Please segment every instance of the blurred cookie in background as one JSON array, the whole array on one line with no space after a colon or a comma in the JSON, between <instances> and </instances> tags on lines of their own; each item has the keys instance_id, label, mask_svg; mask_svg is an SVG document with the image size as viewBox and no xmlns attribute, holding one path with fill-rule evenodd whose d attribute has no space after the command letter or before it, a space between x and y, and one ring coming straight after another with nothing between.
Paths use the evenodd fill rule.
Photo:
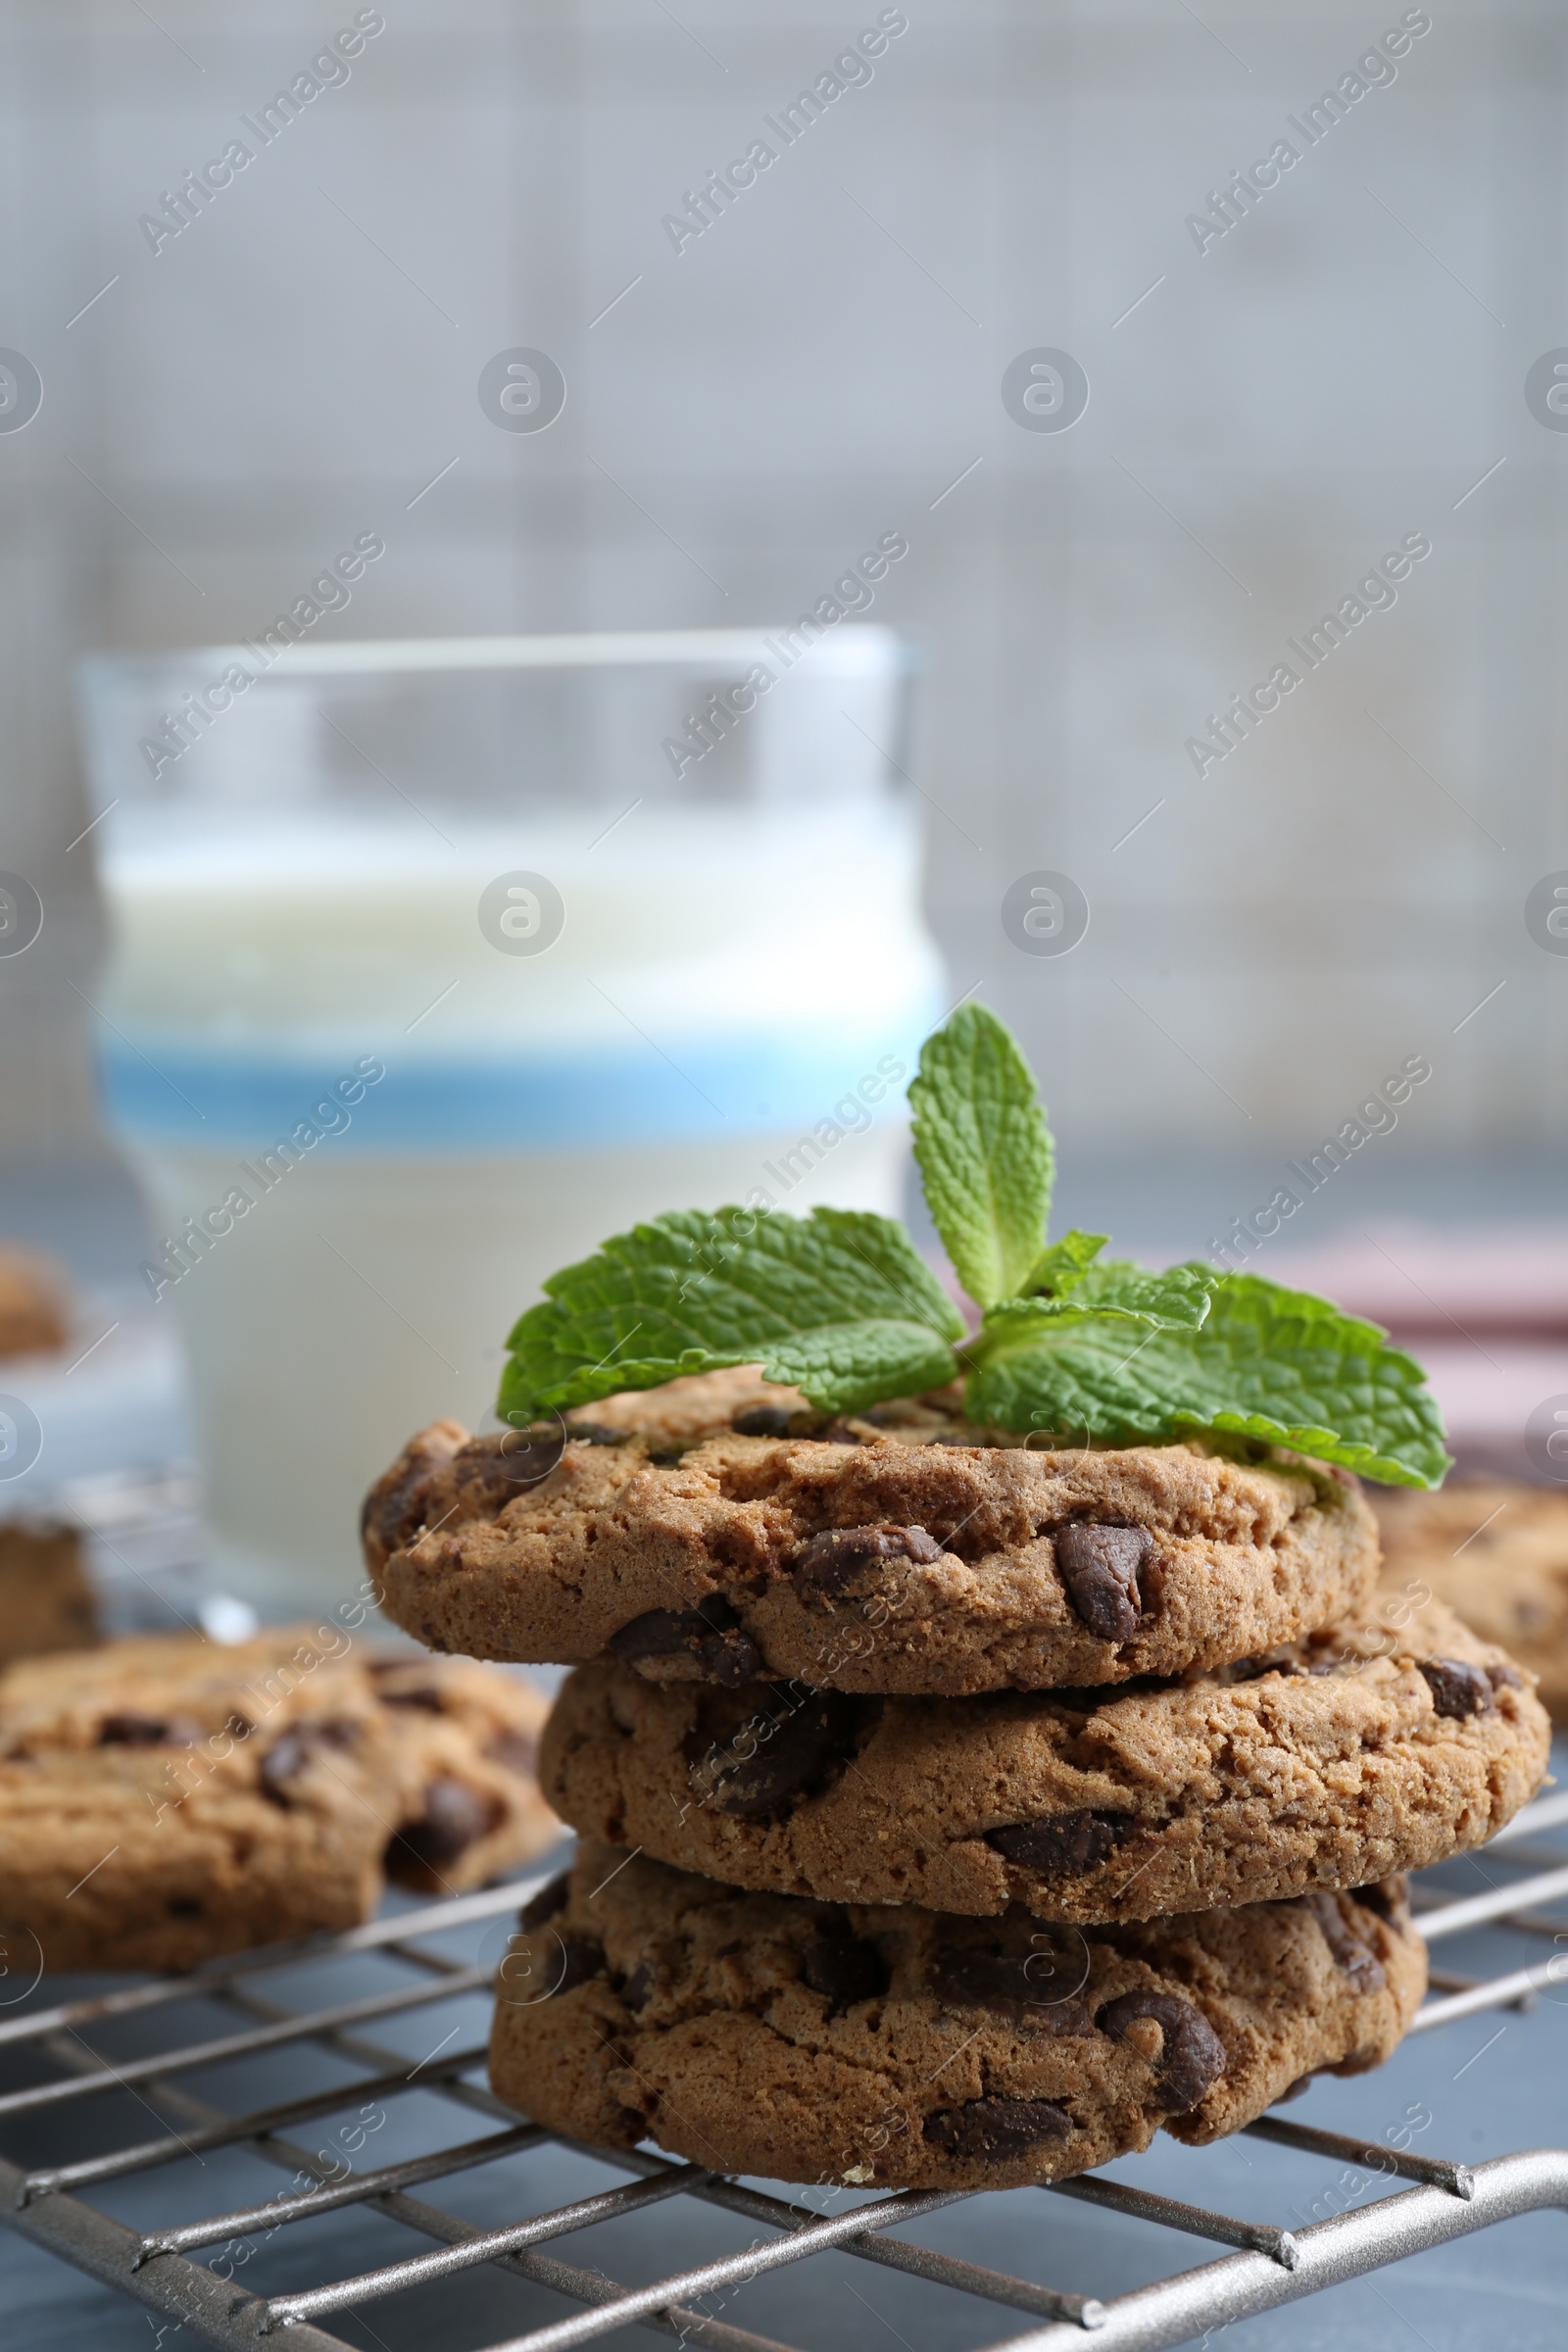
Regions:
<instances>
[{"instance_id":1,"label":"blurred cookie in background","mask_svg":"<svg viewBox=\"0 0 1568 2352\"><path fill-rule=\"evenodd\" d=\"M512 1672L465 1659L399 1656L372 1660L369 1672L376 1699L400 1756L400 1784L412 1787L405 1814L385 1849L382 1865L391 1881L433 1896L476 1887L548 1849L564 1832L540 1790L537 1773L539 1740L552 1703L538 1687Z\"/></svg>"},{"instance_id":2,"label":"blurred cookie in background","mask_svg":"<svg viewBox=\"0 0 1568 2352\"><path fill-rule=\"evenodd\" d=\"M336 1628L294 1625L231 1644L185 1636L113 1641L86 1654L25 1660L0 1673L0 1934L16 1967L38 1971L185 1969L222 1953L356 1925L373 1915L389 1879L428 1894L474 1887L556 1842L561 1827L539 1797L532 1747L548 1702L520 1679L464 1661L383 1661Z\"/></svg>"},{"instance_id":3,"label":"blurred cookie in background","mask_svg":"<svg viewBox=\"0 0 1568 2352\"><path fill-rule=\"evenodd\" d=\"M65 1346L69 1329L66 1283L50 1262L16 1245L0 1244L0 1359L56 1351Z\"/></svg>"},{"instance_id":4,"label":"blurred cookie in background","mask_svg":"<svg viewBox=\"0 0 1568 2352\"><path fill-rule=\"evenodd\" d=\"M96 1600L83 1556L82 1541L75 1530L54 1522L28 1519L0 1524L0 1664L54 1651L90 1648L100 1639Z\"/></svg>"},{"instance_id":5,"label":"blurred cookie in background","mask_svg":"<svg viewBox=\"0 0 1568 2352\"><path fill-rule=\"evenodd\" d=\"M1452 1484L1436 1493L1380 1492L1375 1504L1384 1552L1384 1591L1419 1584L1456 1612L1482 1638L1504 1645L1539 1678L1539 1695L1559 1727L1568 1727L1568 1492L1514 1483L1477 1481Z\"/></svg>"}]
</instances>

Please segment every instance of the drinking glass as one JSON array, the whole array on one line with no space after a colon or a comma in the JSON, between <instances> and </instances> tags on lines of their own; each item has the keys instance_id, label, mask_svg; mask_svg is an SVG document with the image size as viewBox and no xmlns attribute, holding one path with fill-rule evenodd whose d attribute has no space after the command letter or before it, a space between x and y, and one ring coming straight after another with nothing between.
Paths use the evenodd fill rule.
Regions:
<instances>
[{"instance_id":1,"label":"drinking glass","mask_svg":"<svg viewBox=\"0 0 1568 2352\"><path fill-rule=\"evenodd\" d=\"M106 1118L147 1194L157 1238L143 1270L153 1311L176 1316L184 1339L217 1568L231 1589L270 1614L347 1592L357 1580L360 1499L415 1429L445 1415L474 1427L490 1409L510 1326L551 1273L642 1217L692 1204L898 1206L906 1146L904 1088L943 995L940 965L919 912L917 832L902 781L910 659L889 629L850 624L819 636L760 631L226 647L84 664L82 710L111 945L98 1039Z\"/></svg>"}]
</instances>

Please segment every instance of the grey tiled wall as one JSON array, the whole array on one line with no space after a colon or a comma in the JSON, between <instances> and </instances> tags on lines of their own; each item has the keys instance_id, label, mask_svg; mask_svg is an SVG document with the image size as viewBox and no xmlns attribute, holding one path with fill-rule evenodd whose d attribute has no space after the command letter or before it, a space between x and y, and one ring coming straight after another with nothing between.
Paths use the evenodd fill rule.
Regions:
<instances>
[{"instance_id":1,"label":"grey tiled wall","mask_svg":"<svg viewBox=\"0 0 1568 2352\"><path fill-rule=\"evenodd\" d=\"M1563 141L1568 18L1549 4L1432 5L1430 31L1238 223L1200 253L1185 219L1406 13L1386 0L1297 6L907 0L907 30L725 214L677 254L661 220L879 15L873 4L786 9L753 0L595 0L559 8L387 0L384 30L182 234L151 252L137 219L298 72L355 10L73 0L7 15L0 172L8 253L0 342L26 352L46 383L38 418L0 443L3 864L34 877L50 910L38 948L0 967L0 1113L12 1154L79 1144L93 1125L82 1031L96 935L70 712L69 663L85 647L181 644L256 630L357 530L381 530L390 552L327 629L370 634L765 621L797 612L880 530L910 540L875 610L917 634L926 662L913 774L927 801L931 909L959 990L976 981L1027 1037L1057 1121L1097 1148L1295 1149L1408 1053L1435 1062L1419 1114L1432 1150L1538 1148L1562 1133L1568 964L1531 944L1521 913L1532 881L1565 864L1562 540L1568 439L1536 422L1522 393L1529 363L1568 337ZM1245 746L1199 778L1184 743L1407 532L1433 553ZM1094 909L1084 945L1059 962L1019 956L998 919L1007 882L1037 865L1071 871ZM550 351L570 387L560 422L537 436L497 431L474 395L484 361L517 343ZM1090 408L1068 433L1022 431L998 393L1006 363L1033 345L1068 349L1089 372Z\"/></svg>"}]
</instances>

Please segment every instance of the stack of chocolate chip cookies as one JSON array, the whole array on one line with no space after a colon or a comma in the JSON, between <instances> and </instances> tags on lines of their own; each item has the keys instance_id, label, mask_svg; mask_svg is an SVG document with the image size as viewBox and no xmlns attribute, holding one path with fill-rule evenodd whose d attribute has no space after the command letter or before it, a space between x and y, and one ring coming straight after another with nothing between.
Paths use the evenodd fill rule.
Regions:
<instances>
[{"instance_id":1,"label":"stack of chocolate chip cookies","mask_svg":"<svg viewBox=\"0 0 1568 2352\"><path fill-rule=\"evenodd\" d=\"M722 1372L604 1402L565 1424L472 1440L452 1422L422 1432L368 1498L366 1547L391 1615L433 1648L571 1666L541 1749L544 1793L583 1839L574 1868L528 1906L500 1980L490 2066L499 2095L566 2135L622 2147L647 2138L717 2171L857 2184L991 2187L1055 2180L1146 2146L1159 2126L1196 2144L1239 2129L1315 2071L1361 2072L1393 2051L1421 2001L1427 1971L1399 1875L1483 1842L1531 1795L1545 1769L1549 1725L1524 1675L1439 1604L1377 1597L1376 1525L1354 1478L1301 1459L1192 1444L1049 1452L964 1421L949 1393L831 1421L749 1373Z\"/></svg>"}]
</instances>

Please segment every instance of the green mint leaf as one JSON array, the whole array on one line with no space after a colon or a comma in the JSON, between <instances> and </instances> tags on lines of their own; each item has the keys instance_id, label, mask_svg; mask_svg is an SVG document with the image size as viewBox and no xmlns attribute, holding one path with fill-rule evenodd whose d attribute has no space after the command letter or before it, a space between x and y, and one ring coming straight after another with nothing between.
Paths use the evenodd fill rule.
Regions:
<instances>
[{"instance_id":1,"label":"green mint leaf","mask_svg":"<svg viewBox=\"0 0 1568 2352\"><path fill-rule=\"evenodd\" d=\"M839 1412L857 1412L882 1399L943 1387L954 1379L957 1369L951 1345L920 1323L888 1319L867 1319L834 1326L825 1325L788 1340L771 1343L761 1360L766 1378L798 1387L818 1408Z\"/></svg>"},{"instance_id":2,"label":"green mint leaf","mask_svg":"<svg viewBox=\"0 0 1568 2352\"><path fill-rule=\"evenodd\" d=\"M798 1385L822 1409L849 1411L884 1397L943 1384L955 1376L952 1342L962 1336L962 1320L898 1222L866 1212L817 1208L804 1219L730 1206L713 1212L671 1212L609 1241L600 1252L550 1277L546 1299L522 1315L511 1335L497 1412L512 1421L699 1371L760 1361L770 1378Z\"/></svg>"},{"instance_id":3,"label":"green mint leaf","mask_svg":"<svg viewBox=\"0 0 1568 2352\"><path fill-rule=\"evenodd\" d=\"M1219 1281L1211 1296L1208 1314L1199 1329L1146 1328L1103 1312L1037 1316L1032 1347L1008 1308L1007 1344L982 1355L968 1381L967 1407L973 1417L1016 1429L1047 1429L1069 1443L1089 1437L1114 1445L1165 1443L1205 1429L1251 1436L1393 1484L1435 1488L1448 1466L1439 1412L1418 1365L1379 1329L1309 1294L1285 1290L1259 1277L1238 1274Z\"/></svg>"},{"instance_id":4,"label":"green mint leaf","mask_svg":"<svg viewBox=\"0 0 1568 2352\"><path fill-rule=\"evenodd\" d=\"M983 1308L1019 1293L1044 1245L1054 1174L1053 1144L1032 1075L1012 1036L996 1016L980 1005L963 1004L925 1043L908 1096L913 1114L913 1147L928 1206L963 1289Z\"/></svg>"},{"instance_id":5,"label":"green mint leaf","mask_svg":"<svg viewBox=\"0 0 1568 2352\"><path fill-rule=\"evenodd\" d=\"M1020 1295L1051 1292L1067 1287L1071 1277L1083 1271L1097 1257L1109 1237L1071 1229L1044 1250L1031 1266L1020 1287Z\"/></svg>"},{"instance_id":6,"label":"green mint leaf","mask_svg":"<svg viewBox=\"0 0 1568 2352\"><path fill-rule=\"evenodd\" d=\"M1211 1268L1195 1263L1152 1274L1123 1260L1090 1268L1065 1294L1007 1300L985 1312L981 1331L961 1345L958 1353L966 1368L977 1375L991 1375L990 1388L1001 1395L1007 1376L995 1370L1007 1357L1031 1358L1044 1344L1054 1350L1060 1327L1076 1321L1108 1328L1113 1318L1125 1328L1142 1324L1150 1330L1197 1330L1206 1317L1210 1294L1218 1279ZM1034 1377L1026 1365L1022 1378Z\"/></svg>"},{"instance_id":7,"label":"green mint leaf","mask_svg":"<svg viewBox=\"0 0 1568 2352\"><path fill-rule=\"evenodd\" d=\"M1220 1279L1214 1268L1195 1260L1155 1273L1125 1260L1095 1263L1061 1284L1061 1302L1081 1310L1113 1311L1139 1316L1157 1325L1198 1329L1205 1321L1211 1297Z\"/></svg>"}]
</instances>

